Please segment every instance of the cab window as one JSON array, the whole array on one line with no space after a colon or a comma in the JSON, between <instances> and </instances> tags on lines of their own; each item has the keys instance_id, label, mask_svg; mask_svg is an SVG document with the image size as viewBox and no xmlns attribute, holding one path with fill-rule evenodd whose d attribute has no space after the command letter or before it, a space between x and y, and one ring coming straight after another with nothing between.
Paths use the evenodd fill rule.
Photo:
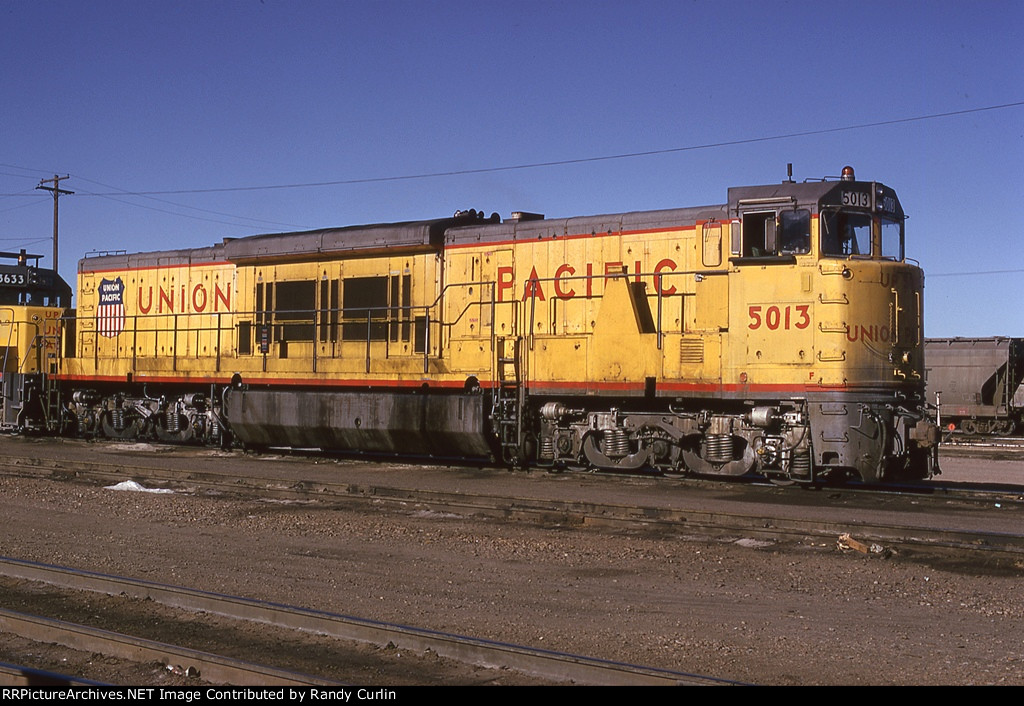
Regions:
<instances>
[{"instance_id":1,"label":"cab window","mask_svg":"<svg viewBox=\"0 0 1024 706\"><path fill-rule=\"evenodd\" d=\"M776 215L775 211L765 212L744 213L742 221L742 250L739 254L743 257L762 257L775 254L776 244Z\"/></svg>"},{"instance_id":2,"label":"cab window","mask_svg":"<svg viewBox=\"0 0 1024 706\"><path fill-rule=\"evenodd\" d=\"M821 231L821 254L828 257L871 256L871 215L833 210L823 212L818 220Z\"/></svg>"},{"instance_id":3,"label":"cab window","mask_svg":"<svg viewBox=\"0 0 1024 706\"><path fill-rule=\"evenodd\" d=\"M733 253L748 258L773 257L786 255L805 254L810 251L810 212L804 209L780 211L750 212L743 214L742 225L742 243L740 248L734 242Z\"/></svg>"},{"instance_id":4,"label":"cab window","mask_svg":"<svg viewBox=\"0 0 1024 706\"><path fill-rule=\"evenodd\" d=\"M902 261L904 257L903 223L889 220L883 218L881 224L881 237L882 257L888 259Z\"/></svg>"},{"instance_id":5,"label":"cab window","mask_svg":"<svg viewBox=\"0 0 1024 706\"><path fill-rule=\"evenodd\" d=\"M810 250L810 227L811 219L809 210L802 209L793 211L784 211L780 213L779 219L781 234L780 241L780 252L787 254L807 254Z\"/></svg>"}]
</instances>

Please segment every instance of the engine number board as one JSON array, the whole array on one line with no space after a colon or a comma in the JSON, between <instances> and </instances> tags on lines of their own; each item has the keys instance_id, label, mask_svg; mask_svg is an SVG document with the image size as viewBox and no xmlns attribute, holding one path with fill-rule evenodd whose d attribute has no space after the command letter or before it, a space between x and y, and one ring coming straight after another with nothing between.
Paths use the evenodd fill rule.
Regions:
<instances>
[{"instance_id":1,"label":"engine number board","mask_svg":"<svg viewBox=\"0 0 1024 706\"><path fill-rule=\"evenodd\" d=\"M0 267L0 286L11 288L23 288L29 285L30 283L26 268L21 268L6 266Z\"/></svg>"}]
</instances>

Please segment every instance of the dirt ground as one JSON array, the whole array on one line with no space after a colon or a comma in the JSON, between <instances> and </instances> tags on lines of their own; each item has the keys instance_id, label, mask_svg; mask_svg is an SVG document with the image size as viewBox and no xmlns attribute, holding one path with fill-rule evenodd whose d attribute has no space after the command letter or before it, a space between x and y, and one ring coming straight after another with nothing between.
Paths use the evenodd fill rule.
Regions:
<instances>
[{"instance_id":1,"label":"dirt ground","mask_svg":"<svg viewBox=\"0 0 1024 706\"><path fill-rule=\"evenodd\" d=\"M333 612L759 684L1024 684L1024 602L1020 589L1021 567L995 567L983 556L957 564L926 561L907 550L885 559L838 551L834 544L808 541L777 544L747 537L643 536L599 530L536 526L472 517L374 509L341 503L277 502L235 498L117 491L71 483L1 477L0 509L5 519L0 554L326 610Z\"/></svg>"}]
</instances>

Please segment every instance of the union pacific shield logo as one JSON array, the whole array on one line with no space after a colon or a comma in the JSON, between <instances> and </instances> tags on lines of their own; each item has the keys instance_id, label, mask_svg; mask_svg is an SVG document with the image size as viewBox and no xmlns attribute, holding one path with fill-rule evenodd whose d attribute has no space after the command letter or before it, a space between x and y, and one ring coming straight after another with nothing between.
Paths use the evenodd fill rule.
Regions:
<instances>
[{"instance_id":1,"label":"union pacific shield logo","mask_svg":"<svg viewBox=\"0 0 1024 706\"><path fill-rule=\"evenodd\" d=\"M125 287L122 280L119 276L116 280L102 279L99 285L99 303L97 309L97 331L102 336L110 338L116 337L123 331L125 322L124 291Z\"/></svg>"}]
</instances>

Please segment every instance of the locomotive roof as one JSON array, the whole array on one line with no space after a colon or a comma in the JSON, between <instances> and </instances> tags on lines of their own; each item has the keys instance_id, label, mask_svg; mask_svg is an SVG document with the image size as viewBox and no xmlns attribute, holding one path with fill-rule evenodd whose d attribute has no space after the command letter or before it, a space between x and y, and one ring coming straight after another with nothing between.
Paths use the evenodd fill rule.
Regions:
<instances>
[{"instance_id":1,"label":"locomotive roof","mask_svg":"<svg viewBox=\"0 0 1024 706\"><path fill-rule=\"evenodd\" d=\"M387 251L423 251L441 248L445 231L452 226L482 221L483 214L475 211L458 212L449 218L331 228L297 232L268 234L228 240L224 244L224 257L230 261L245 261L287 259L349 253L370 254Z\"/></svg>"},{"instance_id":2,"label":"locomotive roof","mask_svg":"<svg viewBox=\"0 0 1024 706\"><path fill-rule=\"evenodd\" d=\"M799 183L787 181L778 184L729 188L728 204L551 219L530 215L501 222L496 213L489 218L476 211L461 211L448 218L352 226L231 238L209 247L87 257L79 262L81 272L187 265L214 262L260 262L312 260L331 255L370 255L383 253L436 251L445 245L542 239L596 233L654 230L715 219L722 220L738 216L742 210L783 203L817 212L820 205L839 205L850 191L871 194L871 204L884 197L896 207L891 213L898 218L905 217L893 190L876 182L828 181Z\"/></svg>"},{"instance_id":3,"label":"locomotive roof","mask_svg":"<svg viewBox=\"0 0 1024 706\"><path fill-rule=\"evenodd\" d=\"M553 238L592 233L619 232L654 230L715 219L720 220L737 217L742 210L787 204L793 207L806 208L816 213L821 205L840 205L844 191L870 192L875 188L878 195L892 196L897 209L896 215L902 219L903 213L894 192L884 185L871 182L844 181L798 182L729 188L729 204L551 219L535 216L521 220L511 219L499 224L476 224L448 229L445 242L451 245Z\"/></svg>"},{"instance_id":4,"label":"locomotive roof","mask_svg":"<svg viewBox=\"0 0 1024 706\"><path fill-rule=\"evenodd\" d=\"M178 266L214 262L223 260L223 244L208 247L189 249L181 249L135 253L123 253L88 255L79 261L79 272Z\"/></svg>"},{"instance_id":5,"label":"locomotive roof","mask_svg":"<svg viewBox=\"0 0 1024 706\"><path fill-rule=\"evenodd\" d=\"M681 223L693 223L697 220L723 219L727 217L726 204L690 208L643 211L552 219L535 218L520 220L511 219L500 224L476 225L449 229L445 237L448 244L462 244L482 242L544 239L591 233L653 230L677 226Z\"/></svg>"},{"instance_id":6,"label":"locomotive roof","mask_svg":"<svg viewBox=\"0 0 1024 706\"><path fill-rule=\"evenodd\" d=\"M386 251L424 251L441 248L445 230L451 226L483 221L483 214L475 211L456 213L453 217L427 220L363 225L293 232L264 234L237 238L227 238L221 243L209 247L133 253L102 254L79 260L79 272L188 265L213 262L248 262L282 260L315 259L324 255L355 253L365 255Z\"/></svg>"},{"instance_id":7,"label":"locomotive roof","mask_svg":"<svg viewBox=\"0 0 1024 706\"><path fill-rule=\"evenodd\" d=\"M795 207L805 208L817 213L820 205L840 205L843 200L843 193L852 191L873 194L871 204L876 197L887 196L892 198L897 209L891 213L898 218L904 218L904 213L894 191L882 183L859 181L816 181L803 183L783 182L778 184L738 187L733 187L728 190L730 216L736 216L740 210L750 204L789 201Z\"/></svg>"}]
</instances>

